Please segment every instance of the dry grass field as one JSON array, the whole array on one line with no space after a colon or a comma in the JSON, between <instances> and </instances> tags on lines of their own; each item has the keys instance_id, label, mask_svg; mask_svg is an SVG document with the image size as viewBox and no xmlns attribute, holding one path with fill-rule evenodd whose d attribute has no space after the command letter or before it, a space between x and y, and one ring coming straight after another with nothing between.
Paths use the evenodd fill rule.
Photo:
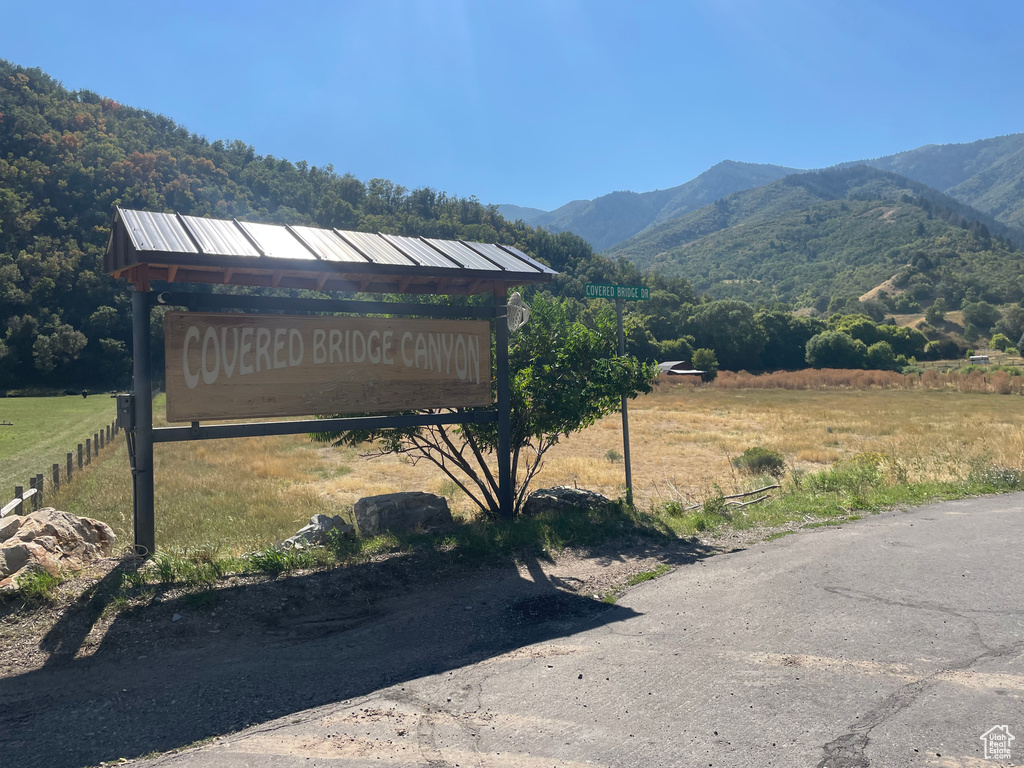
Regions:
<instances>
[{"instance_id":1,"label":"dry grass field","mask_svg":"<svg viewBox=\"0 0 1024 768\"><path fill-rule=\"evenodd\" d=\"M967 385L967 389L909 387L899 375L845 372L836 379L806 372L794 379L723 374L713 386L666 382L630 405L632 465L636 505L643 510L667 501L702 501L720 489L726 493L748 488L753 479L738 474L729 461L750 447L761 446L783 453L790 472L814 472L861 453L879 454L892 478L914 482L954 480L966 477L973 466L993 464L1024 469L1024 399L1001 391L992 380ZM450 480L426 462L415 464L402 457L363 458L372 449L335 449L310 443L304 436L157 445L156 449L157 539L160 546L175 550L206 550L226 555L250 551L289 536L315 513L346 514L361 496L404 490L424 490L447 496L456 514L470 518L475 511ZM615 497L624 495L621 419L616 413L554 447L533 486L575 485ZM131 540L131 485L125 449L121 444L55 500L63 509L109 521L127 547Z\"/></svg>"}]
</instances>

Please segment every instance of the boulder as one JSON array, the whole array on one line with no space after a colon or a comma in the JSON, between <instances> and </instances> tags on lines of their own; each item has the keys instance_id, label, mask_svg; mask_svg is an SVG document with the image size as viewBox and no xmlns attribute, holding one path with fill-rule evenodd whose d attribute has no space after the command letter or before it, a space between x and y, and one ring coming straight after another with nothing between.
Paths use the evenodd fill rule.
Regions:
<instances>
[{"instance_id":1,"label":"boulder","mask_svg":"<svg viewBox=\"0 0 1024 768\"><path fill-rule=\"evenodd\" d=\"M43 570L55 575L62 569L76 570L91 562L111 555L116 537L108 524L47 507L25 516L13 516L0 521L0 590L17 588L18 577Z\"/></svg>"},{"instance_id":2,"label":"boulder","mask_svg":"<svg viewBox=\"0 0 1024 768\"><path fill-rule=\"evenodd\" d=\"M604 507L611 503L609 499L595 492L571 487L561 486L537 490L528 495L521 512L525 515L533 515L551 512L556 513L577 509L590 510Z\"/></svg>"},{"instance_id":3,"label":"boulder","mask_svg":"<svg viewBox=\"0 0 1024 768\"><path fill-rule=\"evenodd\" d=\"M355 520L360 536L374 535L384 530L397 531L407 531L422 527L432 527L450 525L453 521L446 498L437 495L421 492L402 492L363 498L356 502L354 509Z\"/></svg>"},{"instance_id":4,"label":"boulder","mask_svg":"<svg viewBox=\"0 0 1024 768\"><path fill-rule=\"evenodd\" d=\"M338 531L340 535L352 534L355 528L340 516L331 517L326 515L318 514L311 517L309 524L301 529L293 536L281 543L279 549L284 550L295 548L301 549L310 546L327 544L329 531Z\"/></svg>"}]
</instances>

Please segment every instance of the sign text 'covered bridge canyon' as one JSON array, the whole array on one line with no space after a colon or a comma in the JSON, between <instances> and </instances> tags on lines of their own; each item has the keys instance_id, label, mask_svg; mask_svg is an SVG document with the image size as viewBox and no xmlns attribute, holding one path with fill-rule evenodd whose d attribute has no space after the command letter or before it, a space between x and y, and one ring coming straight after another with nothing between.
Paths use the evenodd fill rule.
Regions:
<instances>
[{"instance_id":1,"label":"sign text 'covered bridge canyon'","mask_svg":"<svg viewBox=\"0 0 1024 768\"><path fill-rule=\"evenodd\" d=\"M153 445L158 442L493 421L498 423L499 503L504 515L512 514L507 303L508 287L549 281L555 272L512 246L243 222L117 209L106 253L104 269L133 283L133 393L119 400L119 417L126 428L132 470L136 551L147 556L155 549ZM450 295L491 293L490 306L247 295L173 291L177 282L306 289L323 293L431 294ZM154 303L185 309L165 313L167 419L191 426L153 428L149 314ZM212 425L200 421L262 417L331 415L340 413L389 415ZM491 397L491 329L494 333L496 404ZM166 283L170 291L155 294L153 282ZM408 413L426 409L459 409L446 412Z\"/></svg>"}]
</instances>

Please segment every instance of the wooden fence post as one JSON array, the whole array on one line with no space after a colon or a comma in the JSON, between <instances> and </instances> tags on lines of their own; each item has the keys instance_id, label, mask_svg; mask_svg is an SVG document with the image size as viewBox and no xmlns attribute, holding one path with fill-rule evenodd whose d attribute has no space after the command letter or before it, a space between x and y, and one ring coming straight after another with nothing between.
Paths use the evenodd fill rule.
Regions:
<instances>
[{"instance_id":1,"label":"wooden fence post","mask_svg":"<svg viewBox=\"0 0 1024 768\"><path fill-rule=\"evenodd\" d=\"M68 482L72 479L73 460L73 454L70 452L67 453L66 469L66 473Z\"/></svg>"},{"instance_id":2,"label":"wooden fence post","mask_svg":"<svg viewBox=\"0 0 1024 768\"><path fill-rule=\"evenodd\" d=\"M54 492L59 491L60 483L60 465L55 462L52 466L52 475Z\"/></svg>"},{"instance_id":3,"label":"wooden fence post","mask_svg":"<svg viewBox=\"0 0 1024 768\"><path fill-rule=\"evenodd\" d=\"M86 465L91 464L92 452L92 442L91 438L86 438Z\"/></svg>"},{"instance_id":4,"label":"wooden fence post","mask_svg":"<svg viewBox=\"0 0 1024 768\"><path fill-rule=\"evenodd\" d=\"M83 467L83 444L77 444L77 466L80 471Z\"/></svg>"},{"instance_id":5,"label":"wooden fence post","mask_svg":"<svg viewBox=\"0 0 1024 768\"><path fill-rule=\"evenodd\" d=\"M34 498L35 502L32 506L36 509L43 505L44 485L43 473L36 474L36 488L37 492Z\"/></svg>"},{"instance_id":6,"label":"wooden fence post","mask_svg":"<svg viewBox=\"0 0 1024 768\"><path fill-rule=\"evenodd\" d=\"M102 431L94 434L94 442L97 455L98 455L99 451L103 446L103 435Z\"/></svg>"},{"instance_id":7,"label":"wooden fence post","mask_svg":"<svg viewBox=\"0 0 1024 768\"><path fill-rule=\"evenodd\" d=\"M106 443L110 444L111 438L111 425L108 424L106 427Z\"/></svg>"},{"instance_id":8,"label":"wooden fence post","mask_svg":"<svg viewBox=\"0 0 1024 768\"><path fill-rule=\"evenodd\" d=\"M24 513L24 509L23 500L24 491L23 486L19 486L15 485L15 499L23 501L15 508L14 513L19 515Z\"/></svg>"}]
</instances>

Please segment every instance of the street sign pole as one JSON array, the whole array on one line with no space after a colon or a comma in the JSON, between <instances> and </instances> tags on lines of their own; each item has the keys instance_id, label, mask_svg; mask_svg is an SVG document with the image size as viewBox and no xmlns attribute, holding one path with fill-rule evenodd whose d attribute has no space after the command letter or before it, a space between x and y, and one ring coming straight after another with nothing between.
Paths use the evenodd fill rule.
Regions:
<instances>
[{"instance_id":1,"label":"street sign pole","mask_svg":"<svg viewBox=\"0 0 1024 768\"><path fill-rule=\"evenodd\" d=\"M625 356L625 344L623 318L624 301L650 301L650 289L645 286L625 286L587 283L585 287L585 298L597 298L614 299L616 303L616 309L618 332L618 353L620 357ZM627 398L623 396L621 400L625 473L627 496L627 502L632 508L633 504L633 493L631 471Z\"/></svg>"},{"instance_id":2,"label":"street sign pole","mask_svg":"<svg viewBox=\"0 0 1024 768\"><path fill-rule=\"evenodd\" d=\"M627 494L626 498L629 506L633 507L633 499L628 416L627 398L622 395L621 402L624 454L625 473ZM619 356L625 356L625 347L623 317L624 298L617 298L616 303L616 308L618 331L618 348Z\"/></svg>"}]
</instances>

